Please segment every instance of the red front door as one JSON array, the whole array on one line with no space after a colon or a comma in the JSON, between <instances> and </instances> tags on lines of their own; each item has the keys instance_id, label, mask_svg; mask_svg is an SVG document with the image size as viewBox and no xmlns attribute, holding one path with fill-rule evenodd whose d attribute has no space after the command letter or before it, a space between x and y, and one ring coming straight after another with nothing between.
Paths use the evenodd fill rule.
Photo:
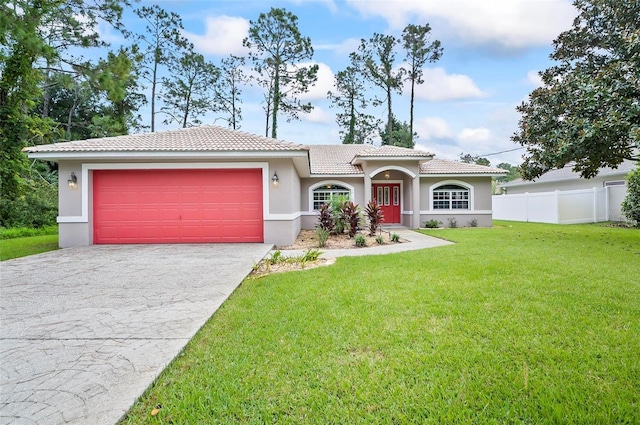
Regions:
<instances>
[{"instance_id":1,"label":"red front door","mask_svg":"<svg viewBox=\"0 0 640 425\"><path fill-rule=\"evenodd\" d=\"M401 223L400 192L400 183L375 183L372 185L373 191L373 198L381 208L384 216L384 222L388 224Z\"/></svg>"}]
</instances>

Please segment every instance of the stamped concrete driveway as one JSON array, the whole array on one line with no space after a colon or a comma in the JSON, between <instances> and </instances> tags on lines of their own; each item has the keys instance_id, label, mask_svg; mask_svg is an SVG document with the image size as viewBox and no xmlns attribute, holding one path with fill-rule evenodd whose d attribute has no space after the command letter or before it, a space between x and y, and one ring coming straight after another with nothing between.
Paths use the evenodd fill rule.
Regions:
<instances>
[{"instance_id":1,"label":"stamped concrete driveway","mask_svg":"<svg viewBox=\"0 0 640 425\"><path fill-rule=\"evenodd\" d=\"M1 274L0 305L0 424L114 424L137 398L249 273L253 265L266 255L271 246L264 244L197 245L158 245L98 246L66 249L0 263Z\"/></svg>"}]
</instances>

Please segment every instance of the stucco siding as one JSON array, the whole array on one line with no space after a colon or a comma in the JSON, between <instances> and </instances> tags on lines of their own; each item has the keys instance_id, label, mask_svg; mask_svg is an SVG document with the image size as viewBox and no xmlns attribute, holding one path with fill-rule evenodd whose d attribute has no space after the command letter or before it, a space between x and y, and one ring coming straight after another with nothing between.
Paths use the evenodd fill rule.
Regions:
<instances>
[{"instance_id":1,"label":"stucco siding","mask_svg":"<svg viewBox=\"0 0 640 425\"><path fill-rule=\"evenodd\" d=\"M82 186L89 183L83 181L82 170L82 163L74 161L60 161L58 167L59 183L59 217L82 216ZM78 184L76 188L70 188L67 181L70 177L72 171L78 179Z\"/></svg>"},{"instance_id":2,"label":"stucco siding","mask_svg":"<svg viewBox=\"0 0 640 425\"><path fill-rule=\"evenodd\" d=\"M301 217L298 217L292 220L269 220L264 222L264 238L266 243L271 243L280 246L292 245L300 232L302 223Z\"/></svg>"}]
</instances>

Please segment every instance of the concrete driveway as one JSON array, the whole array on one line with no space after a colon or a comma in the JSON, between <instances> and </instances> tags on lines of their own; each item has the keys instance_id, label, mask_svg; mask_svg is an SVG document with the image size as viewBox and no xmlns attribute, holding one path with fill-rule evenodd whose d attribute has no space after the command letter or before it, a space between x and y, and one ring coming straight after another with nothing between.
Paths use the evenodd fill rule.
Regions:
<instances>
[{"instance_id":1,"label":"concrete driveway","mask_svg":"<svg viewBox=\"0 0 640 425\"><path fill-rule=\"evenodd\" d=\"M0 295L0 424L114 424L249 273L253 265L267 254L272 245L264 244L197 245L110 245L66 249L0 263L1 274Z\"/></svg>"}]
</instances>

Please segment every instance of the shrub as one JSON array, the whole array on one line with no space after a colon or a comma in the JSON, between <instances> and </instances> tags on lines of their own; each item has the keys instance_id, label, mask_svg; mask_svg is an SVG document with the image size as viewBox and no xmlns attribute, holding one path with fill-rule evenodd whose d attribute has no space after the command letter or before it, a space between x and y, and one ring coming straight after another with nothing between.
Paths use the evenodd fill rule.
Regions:
<instances>
[{"instance_id":1,"label":"shrub","mask_svg":"<svg viewBox=\"0 0 640 425\"><path fill-rule=\"evenodd\" d=\"M456 221L455 217L447 218L450 229L451 228L457 228L457 219Z\"/></svg>"},{"instance_id":2,"label":"shrub","mask_svg":"<svg viewBox=\"0 0 640 425\"><path fill-rule=\"evenodd\" d=\"M424 222L424 227L427 228L437 228L441 223L440 221L433 219Z\"/></svg>"},{"instance_id":3,"label":"shrub","mask_svg":"<svg viewBox=\"0 0 640 425\"><path fill-rule=\"evenodd\" d=\"M375 240L376 240L376 244L377 243L380 245L384 244L384 238L380 235L378 236L377 236Z\"/></svg>"},{"instance_id":4,"label":"shrub","mask_svg":"<svg viewBox=\"0 0 640 425\"><path fill-rule=\"evenodd\" d=\"M366 245L366 241L363 235L359 234L355 237L355 245L358 247L365 247Z\"/></svg>"},{"instance_id":5,"label":"shrub","mask_svg":"<svg viewBox=\"0 0 640 425\"><path fill-rule=\"evenodd\" d=\"M333 219L334 224L334 228L332 233L338 235L343 234L346 227L346 223L342 217L342 207L345 202L344 197L339 197L341 198L331 200L331 212Z\"/></svg>"},{"instance_id":6,"label":"shrub","mask_svg":"<svg viewBox=\"0 0 640 425\"><path fill-rule=\"evenodd\" d=\"M369 235L374 236L382 222L383 222L384 216L380 207L375 200L370 200L365 209L365 213L367 217L369 224Z\"/></svg>"},{"instance_id":7,"label":"shrub","mask_svg":"<svg viewBox=\"0 0 640 425\"><path fill-rule=\"evenodd\" d=\"M326 243L327 240L330 234L327 230L319 226L317 227L316 228L316 235L318 239L318 247L323 248L321 247L325 247Z\"/></svg>"},{"instance_id":8,"label":"shrub","mask_svg":"<svg viewBox=\"0 0 640 425\"><path fill-rule=\"evenodd\" d=\"M309 261L314 261L318 259L321 254L322 253L318 250L314 249L310 249L306 251L305 252L300 259L300 263L301 262L305 263Z\"/></svg>"},{"instance_id":9,"label":"shrub","mask_svg":"<svg viewBox=\"0 0 640 425\"><path fill-rule=\"evenodd\" d=\"M349 237L354 237L358 229L360 221L360 211L359 206L351 201L345 201L342 205L341 214L341 218L348 227L348 233Z\"/></svg>"},{"instance_id":10,"label":"shrub","mask_svg":"<svg viewBox=\"0 0 640 425\"><path fill-rule=\"evenodd\" d=\"M478 220L474 218L475 219L472 219L469 223L470 227L477 227L478 225Z\"/></svg>"},{"instance_id":11,"label":"shrub","mask_svg":"<svg viewBox=\"0 0 640 425\"><path fill-rule=\"evenodd\" d=\"M283 261L284 259L280 250L276 250L264 261L268 264L274 265L278 263Z\"/></svg>"},{"instance_id":12,"label":"shrub","mask_svg":"<svg viewBox=\"0 0 640 425\"><path fill-rule=\"evenodd\" d=\"M334 232L335 225L334 218L330 204L323 204L318 212L318 227L324 230L328 233Z\"/></svg>"},{"instance_id":13,"label":"shrub","mask_svg":"<svg viewBox=\"0 0 640 425\"><path fill-rule=\"evenodd\" d=\"M393 242L397 242L395 243L399 242L400 238L400 237L397 233L393 233L391 236L391 241Z\"/></svg>"},{"instance_id":14,"label":"shrub","mask_svg":"<svg viewBox=\"0 0 640 425\"><path fill-rule=\"evenodd\" d=\"M637 227L640 227L640 166L634 171L630 172L627 177L627 194L622 203L622 211L628 221Z\"/></svg>"}]
</instances>

